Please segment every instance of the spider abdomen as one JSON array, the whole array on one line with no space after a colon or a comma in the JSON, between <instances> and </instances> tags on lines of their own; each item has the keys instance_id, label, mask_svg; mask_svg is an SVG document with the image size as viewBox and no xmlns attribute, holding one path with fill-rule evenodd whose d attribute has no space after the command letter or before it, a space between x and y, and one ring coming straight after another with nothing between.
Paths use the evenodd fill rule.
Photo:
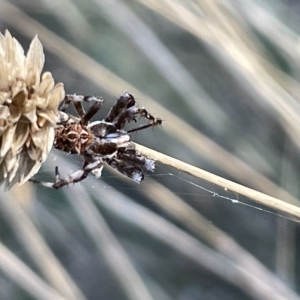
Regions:
<instances>
[{"instance_id":1,"label":"spider abdomen","mask_svg":"<svg viewBox=\"0 0 300 300\"><path fill-rule=\"evenodd\" d=\"M93 140L93 136L90 129L83 125L79 123L72 123L56 128L55 131L54 147L60 150L70 153L76 153L80 154L91 144Z\"/></svg>"}]
</instances>

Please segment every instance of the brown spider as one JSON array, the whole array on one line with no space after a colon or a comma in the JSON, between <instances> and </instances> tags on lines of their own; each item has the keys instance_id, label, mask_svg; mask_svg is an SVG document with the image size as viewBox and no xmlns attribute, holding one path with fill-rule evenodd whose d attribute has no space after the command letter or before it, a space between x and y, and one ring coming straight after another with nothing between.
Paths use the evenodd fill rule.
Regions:
<instances>
[{"instance_id":1,"label":"brown spider","mask_svg":"<svg viewBox=\"0 0 300 300\"><path fill-rule=\"evenodd\" d=\"M145 109L137 107L134 97L127 92L124 92L109 112L106 118L101 121L95 121L90 123L91 118L95 115L100 108L103 102L102 98L91 96L66 95L58 114L58 122L55 131L54 147L60 150L70 153L77 153L85 160L82 169L75 172L65 179L61 178L57 166L55 169L55 182L41 182L34 179L30 180L34 182L50 188L58 189L66 185L84 180L91 171L97 176L100 176L104 163L109 165L121 173L139 183L144 177L144 171L154 171L155 167L155 161L147 158L142 155L131 146L129 133L135 132L143 129L161 124L162 120L154 117L150 114ZM148 119L148 124L126 131L123 128L127 122L134 121L137 115ZM80 118L73 117L65 113L66 108L72 102ZM95 102L86 113L81 102Z\"/></svg>"}]
</instances>

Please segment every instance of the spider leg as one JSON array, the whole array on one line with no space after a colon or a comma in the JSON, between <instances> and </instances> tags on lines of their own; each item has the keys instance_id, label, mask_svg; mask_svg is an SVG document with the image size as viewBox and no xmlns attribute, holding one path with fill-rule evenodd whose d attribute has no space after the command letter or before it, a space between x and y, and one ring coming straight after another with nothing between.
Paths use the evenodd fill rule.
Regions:
<instances>
[{"instance_id":1,"label":"spider leg","mask_svg":"<svg viewBox=\"0 0 300 300\"><path fill-rule=\"evenodd\" d=\"M62 111L58 111L57 114L57 125L61 125L69 123L71 121L75 122L74 121L74 118L76 117L71 117L66 113Z\"/></svg>"},{"instance_id":2,"label":"spider leg","mask_svg":"<svg viewBox=\"0 0 300 300\"><path fill-rule=\"evenodd\" d=\"M106 122L112 122L119 117L120 114L126 109L135 105L136 102L135 101L134 96L127 92L124 92L118 99L115 105L112 107L107 116L105 119Z\"/></svg>"},{"instance_id":3,"label":"spider leg","mask_svg":"<svg viewBox=\"0 0 300 300\"><path fill-rule=\"evenodd\" d=\"M155 123L151 123L144 125L143 125L139 127L128 130L127 133L131 133L146 129L150 127L151 127L155 126L160 125L162 124L162 120L158 118L156 122Z\"/></svg>"},{"instance_id":4,"label":"spider leg","mask_svg":"<svg viewBox=\"0 0 300 300\"><path fill-rule=\"evenodd\" d=\"M143 170L140 167L134 166L127 162L128 161L118 160L113 158L113 159L106 161L109 166L116 170L120 173L133 180L138 183L140 183L144 178Z\"/></svg>"},{"instance_id":5,"label":"spider leg","mask_svg":"<svg viewBox=\"0 0 300 300\"><path fill-rule=\"evenodd\" d=\"M133 148L123 148L125 149L120 148L116 156L105 160L108 165L115 169L122 174L138 183L140 183L144 178L144 170L152 172L155 170L155 161L147 158L141 154Z\"/></svg>"},{"instance_id":6,"label":"spider leg","mask_svg":"<svg viewBox=\"0 0 300 300\"><path fill-rule=\"evenodd\" d=\"M138 115L147 119L150 122L147 124L142 126L135 129L129 130L127 131L128 133L137 131L148 128L152 126L162 125L162 121L160 118L156 118L147 111L146 109L137 107L138 106L133 106L128 108L123 112L121 113L118 119L115 123L115 127L118 129L121 129L125 126L126 122L135 121L136 121L135 116Z\"/></svg>"},{"instance_id":7,"label":"spider leg","mask_svg":"<svg viewBox=\"0 0 300 300\"><path fill-rule=\"evenodd\" d=\"M93 101L103 103L104 100L100 97L92 96L87 96L72 94L74 95L68 94L67 94L64 99L60 108L60 111L65 112L67 108L70 104L72 102L76 110L76 111L81 118L85 115L85 111L82 105L82 102L91 102Z\"/></svg>"},{"instance_id":8,"label":"spider leg","mask_svg":"<svg viewBox=\"0 0 300 300\"><path fill-rule=\"evenodd\" d=\"M55 170L55 182L50 186L43 184L42 185L44 186L51 187L55 189L58 189L70 184L70 183L74 183L79 182L83 180L88 176L89 172L83 169L81 170L79 170L73 173L66 178L65 179L61 178L58 169L58 167L56 167Z\"/></svg>"},{"instance_id":9,"label":"spider leg","mask_svg":"<svg viewBox=\"0 0 300 300\"><path fill-rule=\"evenodd\" d=\"M155 170L155 161L144 156L136 150L133 148L128 148L124 150L120 149L117 155L117 159L125 161L129 164L143 170L146 170L152 172Z\"/></svg>"},{"instance_id":10,"label":"spider leg","mask_svg":"<svg viewBox=\"0 0 300 300\"><path fill-rule=\"evenodd\" d=\"M73 173L66 178L64 179L60 177L59 171L57 165L55 168L55 182L43 182L33 179L29 180L33 182L49 188L51 188L58 189L70 184L70 183L74 183L79 182L83 180L87 177L89 173L95 169L99 169L103 164L102 160L97 160L90 163L86 161L85 162L83 168Z\"/></svg>"},{"instance_id":11,"label":"spider leg","mask_svg":"<svg viewBox=\"0 0 300 300\"><path fill-rule=\"evenodd\" d=\"M101 106L102 102L95 102L89 109L81 118L81 124L86 125L87 125L91 118L97 113Z\"/></svg>"}]
</instances>

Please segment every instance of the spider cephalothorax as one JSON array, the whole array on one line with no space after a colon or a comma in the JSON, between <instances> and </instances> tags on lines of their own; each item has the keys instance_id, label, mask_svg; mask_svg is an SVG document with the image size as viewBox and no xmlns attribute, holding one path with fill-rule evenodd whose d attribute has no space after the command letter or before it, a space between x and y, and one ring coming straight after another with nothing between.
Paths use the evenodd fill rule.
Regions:
<instances>
[{"instance_id":1,"label":"spider cephalothorax","mask_svg":"<svg viewBox=\"0 0 300 300\"><path fill-rule=\"evenodd\" d=\"M56 181L53 183L40 182L32 180L48 187L56 188L60 188L73 182L78 182L86 178L91 171L98 175L104 163L109 165L121 173L139 183L144 177L144 171L153 171L155 168L155 162L145 157L135 150L130 143L130 133L143 129L161 124L162 120L151 115L146 109L137 107L133 96L125 91L120 97L117 102L109 112L106 118L101 121L95 121L90 123L91 118L98 112L104 99L98 97L90 96L67 95L58 114L58 121L55 133L54 147L60 150L70 153L78 153L84 160L83 168L71 175L66 179L61 178L56 166ZM135 119L138 116L148 119L148 124L126 131L124 129L125 124ZM72 101L79 115L79 119L65 113L66 108ZM86 113L82 106L82 102L95 102Z\"/></svg>"}]
</instances>

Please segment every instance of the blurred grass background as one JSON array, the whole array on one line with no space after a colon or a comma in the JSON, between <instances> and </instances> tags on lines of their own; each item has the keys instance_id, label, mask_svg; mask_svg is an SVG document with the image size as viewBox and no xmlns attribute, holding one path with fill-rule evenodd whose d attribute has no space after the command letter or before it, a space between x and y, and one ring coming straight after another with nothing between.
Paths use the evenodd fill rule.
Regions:
<instances>
[{"instance_id":1,"label":"blurred grass background","mask_svg":"<svg viewBox=\"0 0 300 300\"><path fill-rule=\"evenodd\" d=\"M300 63L299 22L300 4L296 1L201 0L197 1L112 0L10 1L0 0L0 30L8 29L26 49L34 35L38 34L45 48L46 58L45 70L52 72L55 80L64 82L67 93L103 96L106 101L98 117L102 119L124 90L131 92L140 104L164 121L162 127L137 133L133 137L134 141L219 175L299 206L299 147L300 117L299 95ZM29 183L8 193L2 192L0 204L0 299L156 299L200 300L221 299L299 299L299 222L286 219L277 212L257 205L246 199L159 164L155 173L149 175L140 186L106 169L101 179L97 180L90 175L87 180L59 191L52 191ZM55 164L64 176L81 167L80 159L53 150L37 177L52 180ZM247 205L239 205L235 199Z\"/></svg>"}]
</instances>

